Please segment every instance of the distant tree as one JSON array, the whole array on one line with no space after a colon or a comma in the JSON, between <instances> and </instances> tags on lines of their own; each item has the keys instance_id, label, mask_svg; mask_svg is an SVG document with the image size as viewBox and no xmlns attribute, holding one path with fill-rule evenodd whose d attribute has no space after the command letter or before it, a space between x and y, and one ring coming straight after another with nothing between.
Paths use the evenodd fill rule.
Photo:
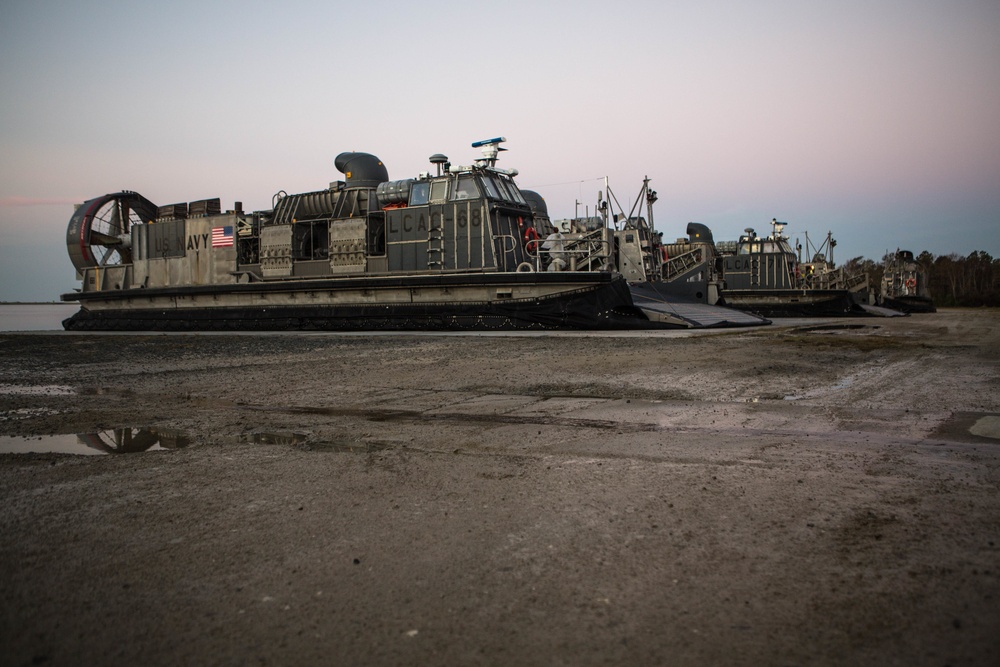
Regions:
<instances>
[{"instance_id":1,"label":"distant tree","mask_svg":"<svg viewBox=\"0 0 1000 667\"><path fill-rule=\"evenodd\" d=\"M989 297L990 301L989 305L994 306L1000 306L1000 258L998 258L993 260L991 267L990 295Z\"/></svg>"},{"instance_id":2,"label":"distant tree","mask_svg":"<svg viewBox=\"0 0 1000 667\"><path fill-rule=\"evenodd\" d=\"M934 255L929 252L925 250L919 254L916 258L917 262L921 265L925 272L929 272L933 265L934 259Z\"/></svg>"},{"instance_id":3,"label":"distant tree","mask_svg":"<svg viewBox=\"0 0 1000 667\"><path fill-rule=\"evenodd\" d=\"M959 290L961 286L961 257L954 254L938 256L932 266L932 276L930 280L932 297L936 303L947 306L959 305Z\"/></svg>"},{"instance_id":4,"label":"distant tree","mask_svg":"<svg viewBox=\"0 0 1000 667\"><path fill-rule=\"evenodd\" d=\"M977 306L987 305L990 301L993 284L993 278L992 273L994 260L989 254L983 251L975 251L966 258L963 274L966 284L964 290L964 301L962 305Z\"/></svg>"}]
</instances>

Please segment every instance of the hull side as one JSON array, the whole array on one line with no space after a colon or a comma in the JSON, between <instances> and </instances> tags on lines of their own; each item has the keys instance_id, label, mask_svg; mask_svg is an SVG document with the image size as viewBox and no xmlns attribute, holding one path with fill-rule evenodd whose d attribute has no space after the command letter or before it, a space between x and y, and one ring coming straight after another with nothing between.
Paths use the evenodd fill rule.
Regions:
<instances>
[{"instance_id":1,"label":"hull side","mask_svg":"<svg viewBox=\"0 0 1000 667\"><path fill-rule=\"evenodd\" d=\"M865 311L857 307L851 292L847 290L724 290L721 295L720 303L729 307L754 313L766 318L781 317L817 317L867 315Z\"/></svg>"},{"instance_id":2,"label":"hull side","mask_svg":"<svg viewBox=\"0 0 1000 667\"><path fill-rule=\"evenodd\" d=\"M278 331L289 330L487 330L679 328L671 325L651 321L633 304L626 281L612 278L558 280L548 274L495 275L438 277L434 280L405 280L321 281L327 284L292 284L234 285L224 289L134 290L119 293L89 294L81 299L82 309L63 323L66 330L195 331L236 330Z\"/></svg>"},{"instance_id":3,"label":"hull side","mask_svg":"<svg viewBox=\"0 0 1000 667\"><path fill-rule=\"evenodd\" d=\"M886 297L882 299L882 305L906 313L932 313L937 311L932 300L926 297L912 296L902 296L900 297Z\"/></svg>"}]
</instances>

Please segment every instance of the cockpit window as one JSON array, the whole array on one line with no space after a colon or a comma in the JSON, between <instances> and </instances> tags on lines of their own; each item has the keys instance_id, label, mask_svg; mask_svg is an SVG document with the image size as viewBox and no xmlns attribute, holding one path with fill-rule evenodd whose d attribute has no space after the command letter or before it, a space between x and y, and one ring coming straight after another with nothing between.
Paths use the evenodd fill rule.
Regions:
<instances>
[{"instance_id":1,"label":"cockpit window","mask_svg":"<svg viewBox=\"0 0 1000 667\"><path fill-rule=\"evenodd\" d=\"M496 178L492 180L500 193L500 198L509 201L514 201L508 190L505 184L502 179Z\"/></svg>"},{"instance_id":2,"label":"cockpit window","mask_svg":"<svg viewBox=\"0 0 1000 667\"><path fill-rule=\"evenodd\" d=\"M448 179L441 179L443 180L432 181L431 185L430 198L431 201L442 201L447 198L448 186Z\"/></svg>"},{"instance_id":3,"label":"cockpit window","mask_svg":"<svg viewBox=\"0 0 1000 667\"><path fill-rule=\"evenodd\" d=\"M496 173L483 173L481 179L482 185L487 197L494 199L499 199L514 203L527 204L525 199L511 179L503 175Z\"/></svg>"},{"instance_id":4,"label":"cockpit window","mask_svg":"<svg viewBox=\"0 0 1000 667\"><path fill-rule=\"evenodd\" d=\"M482 181L483 186L486 191L487 196L492 199L499 199L500 197L497 191L496 187L489 176L483 176Z\"/></svg>"},{"instance_id":5,"label":"cockpit window","mask_svg":"<svg viewBox=\"0 0 1000 667\"><path fill-rule=\"evenodd\" d=\"M511 195L512 200L522 204L526 204L526 202L519 190L512 180L507 179L498 179L503 181Z\"/></svg>"},{"instance_id":6,"label":"cockpit window","mask_svg":"<svg viewBox=\"0 0 1000 667\"><path fill-rule=\"evenodd\" d=\"M429 199L430 183L426 182L418 182L411 184L409 204L411 206L427 204Z\"/></svg>"},{"instance_id":7,"label":"cockpit window","mask_svg":"<svg viewBox=\"0 0 1000 667\"><path fill-rule=\"evenodd\" d=\"M507 177L499 174L483 175L483 181L489 191L490 184L494 187L498 193L498 198L515 203L526 204L526 202L515 184ZM493 196L492 192L489 193Z\"/></svg>"},{"instance_id":8,"label":"cockpit window","mask_svg":"<svg viewBox=\"0 0 1000 667\"><path fill-rule=\"evenodd\" d=\"M475 182L470 175L465 177L460 177L452 194L452 199L457 200L478 199L480 196L479 190Z\"/></svg>"}]
</instances>

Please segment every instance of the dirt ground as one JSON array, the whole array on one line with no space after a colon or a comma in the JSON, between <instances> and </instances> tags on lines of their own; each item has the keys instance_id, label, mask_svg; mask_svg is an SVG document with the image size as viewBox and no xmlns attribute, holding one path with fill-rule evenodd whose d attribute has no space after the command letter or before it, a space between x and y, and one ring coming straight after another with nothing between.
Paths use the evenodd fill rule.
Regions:
<instances>
[{"instance_id":1,"label":"dirt ground","mask_svg":"<svg viewBox=\"0 0 1000 667\"><path fill-rule=\"evenodd\" d=\"M0 436L112 433L114 429L157 428L160 445L145 452L119 455L3 454L0 464L0 665L174 665L998 665L1000 657L1000 311L949 310L904 318L781 321L770 327L685 334L666 332L552 335L128 335L0 334ZM120 449L147 447L150 437L132 429Z\"/></svg>"}]
</instances>

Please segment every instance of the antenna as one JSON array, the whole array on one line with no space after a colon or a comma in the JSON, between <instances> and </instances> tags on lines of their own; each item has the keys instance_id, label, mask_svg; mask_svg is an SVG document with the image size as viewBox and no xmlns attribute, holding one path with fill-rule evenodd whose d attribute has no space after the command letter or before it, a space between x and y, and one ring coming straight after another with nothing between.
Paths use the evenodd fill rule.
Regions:
<instances>
[{"instance_id":1,"label":"antenna","mask_svg":"<svg viewBox=\"0 0 1000 667\"><path fill-rule=\"evenodd\" d=\"M473 142L471 145L474 148L482 148L483 159L476 162L482 162L491 167L495 167L498 154L501 151L506 151L507 149L500 147L499 144L506 141L505 137L495 137L495 138Z\"/></svg>"},{"instance_id":2,"label":"antenna","mask_svg":"<svg viewBox=\"0 0 1000 667\"><path fill-rule=\"evenodd\" d=\"M773 232L772 234L774 239L776 240L780 239L784 228L788 223L786 222L777 221L776 218L772 218L772 224Z\"/></svg>"},{"instance_id":3,"label":"antenna","mask_svg":"<svg viewBox=\"0 0 1000 667\"><path fill-rule=\"evenodd\" d=\"M441 176L442 172L442 165L445 165L445 169L447 170L448 161L448 157L442 154L438 153L430 156L429 161L433 164L437 165L437 176Z\"/></svg>"}]
</instances>

